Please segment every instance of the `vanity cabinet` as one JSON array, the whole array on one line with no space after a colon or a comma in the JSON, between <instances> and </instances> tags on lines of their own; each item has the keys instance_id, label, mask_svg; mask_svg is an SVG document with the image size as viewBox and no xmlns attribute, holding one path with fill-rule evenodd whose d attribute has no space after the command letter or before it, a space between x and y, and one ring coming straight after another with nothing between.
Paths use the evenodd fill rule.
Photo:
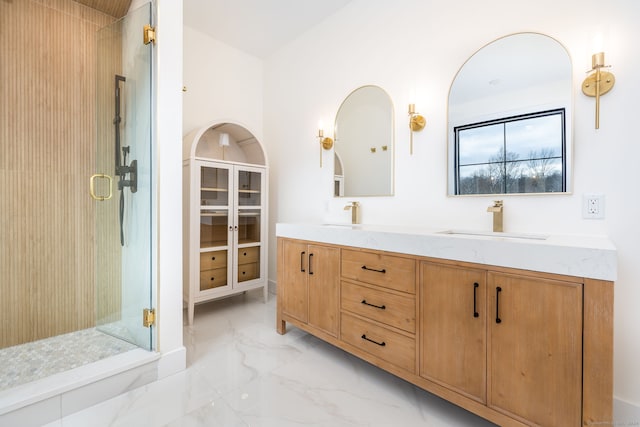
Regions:
<instances>
[{"instance_id":1,"label":"vanity cabinet","mask_svg":"<svg viewBox=\"0 0 640 427\"><path fill-rule=\"evenodd\" d=\"M486 270L427 262L421 262L421 278L422 292L420 316L421 353L420 376L446 387L481 403L486 404L487 364L487 327L488 311L486 306L487 286L487 274Z\"/></svg>"},{"instance_id":2,"label":"vanity cabinet","mask_svg":"<svg viewBox=\"0 0 640 427\"><path fill-rule=\"evenodd\" d=\"M416 260L374 252L342 249L341 260L341 341L358 348L376 358L412 373L416 373L417 350L415 333L416 329Z\"/></svg>"},{"instance_id":3,"label":"vanity cabinet","mask_svg":"<svg viewBox=\"0 0 640 427\"><path fill-rule=\"evenodd\" d=\"M339 293L340 249L329 246L312 244L293 240L278 240L280 260L278 280L278 306L279 314L299 322L322 334L326 334L332 337L338 337L339 325ZM284 333L284 324L280 321L279 332Z\"/></svg>"},{"instance_id":4,"label":"vanity cabinet","mask_svg":"<svg viewBox=\"0 0 640 427\"><path fill-rule=\"evenodd\" d=\"M582 284L506 273L427 262L422 262L421 269L423 292L421 316L421 376L478 401L521 421L547 426L566 426L579 425L581 420L582 330Z\"/></svg>"},{"instance_id":5,"label":"vanity cabinet","mask_svg":"<svg viewBox=\"0 0 640 427\"><path fill-rule=\"evenodd\" d=\"M290 323L375 365L501 426L534 426L567 427L609 422L612 418L612 332L613 282L586 278L358 248L278 237L278 288L277 331L283 334Z\"/></svg>"},{"instance_id":6,"label":"vanity cabinet","mask_svg":"<svg viewBox=\"0 0 640 427\"><path fill-rule=\"evenodd\" d=\"M503 273L488 272L488 311L489 315L488 360L488 405L517 419L543 426L576 426L581 424L583 326L582 315L583 284L579 283Z\"/></svg>"}]
</instances>

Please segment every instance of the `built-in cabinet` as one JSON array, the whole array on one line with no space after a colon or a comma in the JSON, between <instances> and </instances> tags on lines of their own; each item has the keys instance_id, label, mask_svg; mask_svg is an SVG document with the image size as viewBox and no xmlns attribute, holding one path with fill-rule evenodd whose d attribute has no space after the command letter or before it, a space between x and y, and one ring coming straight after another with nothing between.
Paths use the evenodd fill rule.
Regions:
<instances>
[{"instance_id":1,"label":"built-in cabinet","mask_svg":"<svg viewBox=\"0 0 640 427\"><path fill-rule=\"evenodd\" d=\"M582 370L582 312L583 284L526 275L488 272L488 332L488 405L511 416L545 426L576 426L581 424Z\"/></svg>"},{"instance_id":2,"label":"built-in cabinet","mask_svg":"<svg viewBox=\"0 0 640 427\"><path fill-rule=\"evenodd\" d=\"M207 128L199 134L185 138L189 156L183 164L185 241L184 248L184 276L183 294L187 309L188 324L192 325L196 304L262 287L266 301L267 289L267 221L267 168L263 165L248 164L242 144L257 144L257 140L247 142L246 135L235 125L223 124ZM238 131L244 139L237 144Z\"/></svg>"},{"instance_id":3,"label":"built-in cabinet","mask_svg":"<svg viewBox=\"0 0 640 427\"><path fill-rule=\"evenodd\" d=\"M295 241L283 241L281 250L284 263L297 268L289 268L282 272L281 280L283 284L282 305L283 313L320 332L334 337L338 337L338 312L340 249L329 246L311 244Z\"/></svg>"},{"instance_id":4,"label":"built-in cabinet","mask_svg":"<svg viewBox=\"0 0 640 427\"><path fill-rule=\"evenodd\" d=\"M446 265L430 262L421 262L421 278L422 292L420 316L421 352L420 375L429 380L444 386L485 405L487 378L486 370L487 324L488 313L486 303L487 287L486 270Z\"/></svg>"},{"instance_id":5,"label":"built-in cabinet","mask_svg":"<svg viewBox=\"0 0 640 427\"><path fill-rule=\"evenodd\" d=\"M611 420L612 402L612 282L377 251L278 237L278 294L277 327L279 333L286 332L286 323L290 323L489 420L504 426L574 426ZM320 322L309 314L313 311L332 319ZM322 278L316 290L312 279L316 274Z\"/></svg>"}]
</instances>

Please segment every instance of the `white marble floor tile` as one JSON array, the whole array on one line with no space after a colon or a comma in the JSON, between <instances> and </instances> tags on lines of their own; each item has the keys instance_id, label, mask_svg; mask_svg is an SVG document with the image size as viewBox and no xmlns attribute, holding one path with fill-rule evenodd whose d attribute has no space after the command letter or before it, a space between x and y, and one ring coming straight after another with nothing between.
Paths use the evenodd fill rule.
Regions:
<instances>
[{"instance_id":1,"label":"white marble floor tile","mask_svg":"<svg viewBox=\"0 0 640 427\"><path fill-rule=\"evenodd\" d=\"M184 328L185 345L188 352L188 370L145 386L52 423L47 427L114 426L168 426L172 427L211 426L234 427L363 426L488 427L492 424L293 327L283 336L277 334L275 327L275 296L271 295L268 303L263 304L260 292L250 292L244 295L197 306L194 326Z\"/></svg>"}]
</instances>

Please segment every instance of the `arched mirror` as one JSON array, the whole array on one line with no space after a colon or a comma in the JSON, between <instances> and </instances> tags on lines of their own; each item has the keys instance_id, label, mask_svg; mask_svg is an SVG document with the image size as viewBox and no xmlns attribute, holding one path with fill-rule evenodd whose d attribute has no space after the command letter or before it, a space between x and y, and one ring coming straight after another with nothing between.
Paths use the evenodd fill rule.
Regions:
<instances>
[{"instance_id":1,"label":"arched mirror","mask_svg":"<svg viewBox=\"0 0 640 427\"><path fill-rule=\"evenodd\" d=\"M388 196L393 194L393 164L394 160L393 125L393 106L389 95L380 87L370 85L359 88L350 93L341 105L336 116L335 127L334 197L372 196Z\"/></svg>"},{"instance_id":2,"label":"arched mirror","mask_svg":"<svg viewBox=\"0 0 640 427\"><path fill-rule=\"evenodd\" d=\"M464 63L454 79L449 93L448 118L448 195L543 193L564 193L570 191L572 134L572 68L570 58L565 48L553 38L537 33L519 33L501 38L483 47Z\"/></svg>"}]
</instances>

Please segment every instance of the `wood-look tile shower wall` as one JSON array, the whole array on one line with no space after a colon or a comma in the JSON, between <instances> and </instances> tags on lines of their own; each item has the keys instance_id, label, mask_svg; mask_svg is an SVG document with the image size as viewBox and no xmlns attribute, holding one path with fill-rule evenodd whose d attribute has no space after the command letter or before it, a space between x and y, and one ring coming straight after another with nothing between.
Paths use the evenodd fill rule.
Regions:
<instances>
[{"instance_id":1,"label":"wood-look tile shower wall","mask_svg":"<svg viewBox=\"0 0 640 427\"><path fill-rule=\"evenodd\" d=\"M88 195L89 176L94 173L96 160L96 31L112 22L114 18L68 0L0 0L0 348L94 326L96 321L95 244L95 202ZM107 299L118 300L120 295L107 291Z\"/></svg>"}]
</instances>

